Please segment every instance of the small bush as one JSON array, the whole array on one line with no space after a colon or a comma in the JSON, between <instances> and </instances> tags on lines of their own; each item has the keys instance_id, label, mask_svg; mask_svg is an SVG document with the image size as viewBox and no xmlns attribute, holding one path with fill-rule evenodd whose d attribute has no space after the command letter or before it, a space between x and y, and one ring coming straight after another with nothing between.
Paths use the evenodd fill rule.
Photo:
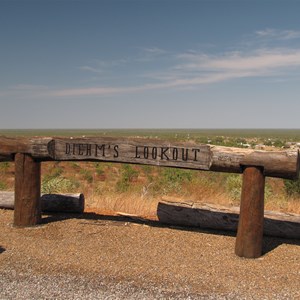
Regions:
<instances>
[{"instance_id":1,"label":"small bush","mask_svg":"<svg viewBox=\"0 0 300 300\"><path fill-rule=\"evenodd\" d=\"M213 139L212 144L219 145L224 145L225 141L224 142L224 137L220 136L217 136L217 137Z\"/></svg>"},{"instance_id":2,"label":"small bush","mask_svg":"<svg viewBox=\"0 0 300 300\"><path fill-rule=\"evenodd\" d=\"M57 164L50 170L49 174L45 175L44 181L45 180L47 181L61 176L63 172L64 171L62 167L61 167Z\"/></svg>"},{"instance_id":3,"label":"small bush","mask_svg":"<svg viewBox=\"0 0 300 300\"><path fill-rule=\"evenodd\" d=\"M60 192L65 193L70 192L74 192L74 188L75 189L79 187L79 183L73 180L74 181L61 177L55 177L57 178L53 178L47 179L42 181L41 188L41 192L49 194L54 193L58 193Z\"/></svg>"},{"instance_id":4,"label":"small bush","mask_svg":"<svg viewBox=\"0 0 300 300\"><path fill-rule=\"evenodd\" d=\"M147 181L147 182L152 184L152 183L154 180L154 176L153 172L155 171L155 167L154 166L146 165L142 165L141 168L144 173L145 177L146 175Z\"/></svg>"},{"instance_id":5,"label":"small bush","mask_svg":"<svg viewBox=\"0 0 300 300\"><path fill-rule=\"evenodd\" d=\"M280 148L284 147L286 143L286 141L283 141L279 139L276 139L273 144L275 147Z\"/></svg>"},{"instance_id":6,"label":"small bush","mask_svg":"<svg viewBox=\"0 0 300 300\"><path fill-rule=\"evenodd\" d=\"M162 169L162 170L159 174L158 179L154 180L153 184L151 188L154 193L166 194L171 193L178 193L178 194L182 193L183 187L184 185L192 180L193 175L192 171L173 168L168 168L169 167Z\"/></svg>"},{"instance_id":7,"label":"small bush","mask_svg":"<svg viewBox=\"0 0 300 300\"><path fill-rule=\"evenodd\" d=\"M284 180L285 192L290 196L299 196L300 194L300 179L294 181L292 180Z\"/></svg>"},{"instance_id":8,"label":"small bush","mask_svg":"<svg viewBox=\"0 0 300 300\"><path fill-rule=\"evenodd\" d=\"M133 178L137 178L138 174L138 170L137 172L131 165L127 164L122 164L121 169L121 178L117 181L116 186L116 191L119 192L125 192L129 189L130 185L130 183L135 179Z\"/></svg>"},{"instance_id":9,"label":"small bush","mask_svg":"<svg viewBox=\"0 0 300 300\"><path fill-rule=\"evenodd\" d=\"M7 190L7 186L5 182L1 181L0 182L0 190Z\"/></svg>"},{"instance_id":10,"label":"small bush","mask_svg":"<svg viewBox=\"0 0 300 300\"><path fill-rule=\"evenodd\" d=\"M83 177L88 183L92 183L93 181L93 176L91 171L86 169L81 169L80 172L81 175L83 175Z\"/></svg>"},{"instance_id":11,"label":"small bush","mask_svg":"<svg viewBox=\"0 0 300 300\"><path fill-rule=\"evenodd\" d=\"M75 162L71 162L71 166L74 170L78 170L77 171L81 169L81 166L77 163Z\"/></svg>"},{"instance_id":12,"label":"small bush","mask_svg":"<svg viewBox=\"0 0 300 300\"><path fill-rule=\"evenodd\" d=\"M10 163L8 162L0 162L0 170L2 173L6 173L8 170L10 166Z\"/></svg>"},{"instance_id":13,"label":"small bush","mask_svg":"<svg viewBox=\"0 0 300 300\"><path fill-rule=\"evenodd\" d=\"M231 198L236 201L240 199L241 195L242 183L242 176L234 174L229 174L226 180L226 190L229 194Z\"/></svg>"},{"instance_id":14,"label":"small bush","mask_svg":"<svg viewBox=\"0 0 300 300\"><path fill-rule=\"evenodd\" d=\"M231 198L235 201L239 201L241 197L242 187L242 176L237 174L231 174L227 177L226 184L226 190L229 194ZM271 198L273 194L272 189L269 183L267 182L266 181L264 192L264 197L266 201L270 199L268 198Z\"/></svg>"},{"instance_id":15,"label":"small bush","mask_svg":"<svg viewBox=\"0 0 300 300\"><path fill-rule=\"evenodd\" d=\"M103 164L99 163L97 163L95 164L96 174L100 176L100 175L104 175L105 173L103 168Z\"/></svg>"},{"instance_id":16,"label":"small bush","mask_svg":"<svg viewBox=\"0 0 300 300\"><path fill-rule=\"evenodd\" d=\"M184 182L190 181L192 178L192 173L191 171L173 168L164 168L162 175L164 178L164 180L173 183L180 184Z\"/></svg>"}]
</instances>

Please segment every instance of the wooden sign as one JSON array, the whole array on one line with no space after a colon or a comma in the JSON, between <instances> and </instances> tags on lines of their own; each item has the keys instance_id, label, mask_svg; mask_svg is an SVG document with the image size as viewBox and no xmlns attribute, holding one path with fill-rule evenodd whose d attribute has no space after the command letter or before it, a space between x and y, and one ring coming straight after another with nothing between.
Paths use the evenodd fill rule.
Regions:
<instances>
[{"instance_id":1,"label":"wooden sign","mask_svg":"<svg viewBox=\"0 0 300 300\"><path fill-rule=\"evenodd\" d=\"M177 143L172 144L168 142L151 140L124 139L106 138L67 139L60 138L51 140L48 146L48 150L51 157L55 160L95 160L142 164L162 166L178 167L192 169L209 170L211 165L211 154L210 147L206 145L183 144Z\"/></svg>"}]
</instances>

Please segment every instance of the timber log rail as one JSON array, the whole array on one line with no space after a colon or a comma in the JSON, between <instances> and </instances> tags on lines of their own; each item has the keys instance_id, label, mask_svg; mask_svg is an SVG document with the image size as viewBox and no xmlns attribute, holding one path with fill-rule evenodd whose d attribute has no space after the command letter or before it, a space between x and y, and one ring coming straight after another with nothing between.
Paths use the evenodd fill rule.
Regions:
<instances>
[{"instance_id":1,"label":"timber log rail","mask_svg":"<svg viewBox=\"0 0 300 300\"><path fill-rule=\"evenodd\" d=\"M235 252L239 257L256 258L262 255L262 248L264 212L264 189L266 176L290 179L297 179L299 172L299 151L263 151L198 144L189 142L185 143L146 139L100 137L90 138L60 138L52 137L16 138L0 137L0 161L15 161L15 198L14 225L20 227L33 226L38 224L41 219L40 187L41 181L41 162L46 161L101 161L140 164L222 172L243 173L243 179L239 221L235 248Z\"/></svg>"}]
</instances>

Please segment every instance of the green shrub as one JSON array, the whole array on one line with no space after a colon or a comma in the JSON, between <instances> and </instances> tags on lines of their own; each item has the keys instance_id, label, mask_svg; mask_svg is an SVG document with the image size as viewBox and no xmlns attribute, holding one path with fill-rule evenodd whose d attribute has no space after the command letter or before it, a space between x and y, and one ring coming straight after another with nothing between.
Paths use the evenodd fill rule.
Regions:
<instances>
[{"instance_id":1,"label":"green shrub","mask_svg":"<svg viewBox=\"0 0 300 300\"><path fill-rule=\"evenodd\" d=\"M283 141L279 139L276 139L273 144L275 147L281 148L285 146L286 142L287 141Z\"/></svg>"},{"instance_id":2,"label":"green shrub","mask_svg":"<svg viewBox=\"0 0 300 300\"><path fill-rule=\"evenodd\" d=\"M163 168L159 174L158 178L154 180L153 185L151 189L156 193L166 194L175 192L180 194L182 192L183 186L183 185L192 180L193 176L193 172L189 170L178 169L176 168L172 168L166 167L168 168Z\"/></svg>"},{"instance_id":3,"label":"green shrub","mask_svg":"<svg viewBox=\"0 0 300 300\"><path fill-rule=\"evenodd\" d=\"M127 164L122 164L121 169L121 176L119 180L117 181L116 186L116 191L119 192L125 192L129 189L130 185L130 183L135 179L133 178L137 178L138 174L138 171L134 169L131 165Z\"/></svg>"},{"instance_id":4,"label":"green shrub","mask_svg":"<svg viewBox=\"0 0 300 300\"><path fill-rule=\"evenodd\" d=\"M65 193L70 192L74 192L74 188L75 189L79 187L79 183L73 180L68 179L61 177L57 177L53 178L49 178L45 180L42 181L41 188L41 192L49 194L54 193L58 193L60 192Z\"/></svg>"},{"instance_id":5,"label":"green shrub","mask_svg":"<svg viewBox=\"0 0 300 300\"><path fill-rule=\"evenodd\" d=\"M290 196L299 196L300 194L300 179L296 180L284 180L285 192Z\"/></svg>"},{"instance_id":6,"label":"green shrub","mask_svg":"<svg viewBox=\"0 0 300 300\"><path fill-rule=\"evenodd\" d=\"M54 165L56 166L53 166L49 173L50 174L46 174L44 180L46 180L47 181L61 176L63 172L64 171L62 167L61 167L57 164Z\"/></svg>"},{"instance_id":7,"label":"green shrub","mask_svg":"<svg viewBox=\"0 0 300 300\"><path fill-rule=\"evenodd\" d=\"M242 187L242 175L234 174L229 174L226 180L226 190L229 194L231 198L235 201L239 201L241 197ZM264 192L264 197L266 201L271 197L272 197L273 193L270 184L267 182L266 181Z\"/></svg>"},{"instance_id":8,"label":"green shrub","mask_svg":"<svg viewBox=\"0 0 300 300\"><path fill-rule=\"evenodd\" d=\"M268 140L264 140L263 144L267 146L272 146L273 144L272 140L270 139L266 139Z\"/></svg>"},{"instance_id":9,"label":"green shrub","mask_svg":"<svg viewBox=\"0 0 300 300\"><path fill-rule=\"evenodd\" d=\"M93 176L91 171L86 169L82 169L81 168L80 173L83 177L88 183L92 183L93 181Z\"/></svg>"},{"instance_id":10,"label":"green shrub","mask_svg":"<svg viewBox=\"0 0 300 300\"><path fill-rule=\"evenodd\" d=\"M218 136L214 138L212 142L212 144L217 145L224 145L224 137L220 136Z\"/></svg>"},{"instance_id":11,"label":"green shrub","mask_svg":"<svg viewBox=\"0 0 300 300\"><path fill-rule=\"evenodd\" d=\"M4 173L7 172L10 166L10 163L8 162L0 162L0 171Z\"/></svg>"},{"instance_id":12,"label":"green shrub","mask_svg":"<svg viewBox=\"0 0 300 300\"><path fill-rule=\"evenodd\" d=\"M134 169L131 165L127 164L123 164L121 170L123 179L130 182L134 180L135 177L136 179L139 173L138 171Z\"/></svg>"},{"instance_id":13,"label":"green shrub","mask_svg":"<svg viewBox=\"0 0 300 300\"><path fill-rule=\"evenodd\" d=\"M0 190L7 190L7 186L5 182L1 181L0 182Z\"/></svg>"},{"instance_id":14,"label":"green shrub","mask_svg":"<svg viewBox=\"0 0 300 300\"><path fill-rule=\"evenodd\" d=\"M74 162L71 162L71 167L75 170L80 170L81 168L81 167L78 163Z\"/></svg>"},{"instance_id":15,"label":"green shrub","mask_svg":"<svg viewBox=\"0 0 300 300\"><path fill-rule=\"evenodd\" d=\"M163 171L162 175L164 178L164 180L169 182L181 184L181 183L189 181L192 179L192 171L174 168L164 168Z\"/></svg>"},{"instance_id":16,"label":"green shrub","mask_svg":"<svg viewBox=\"0 0 300 300\"><path fill-rule=\"evenodd\" d=\"M103 175L105 173L103 168L103 164L99 163L95 163L96 174L99 175Z\"/></svg>"},{"instance_id":17,"label":"green shrub","mask_svg":"<svg viewBox=\"0 0 300 300\"><path fill-rule=\"evenodd\" d=\"M146 165L142 165L141 168L145 175L147 179L148 183L152 183L154 180L153 172L155 168L154 166Z\"/></svg>"},{"instance_id":18,"label":"green shrub","mask_svg":"<svg viewBox=\"0 0 300 300\"><path fill-rule=\"evenodd\" d=\"M141 165L141 168L146 175L151 174L152 170L153 170L153 166L147 165Z\"/></svg>"},{"instance_id":19,"label":"green shrub","mask_svg":"<svg viewBox=\"0 0 300 300\"><path fill-rule=\"evenodd\" d=\"M9 162L0 162L0 174L5 175L6 175L9 170L11 163Z\"/></svg>"},{"instance_id":20,"label":"green shrub","mask_svg":"<svg viewBox=\"0 0 300 300\"><path fill-rule=\"evenodd\" d=\"M226 190L229 194L231 198L232 198L236 201L240 199L241 195L242 183L242 177L241 175L233 174L229 174L226 180Z\"/></svg>"}]
</instances>

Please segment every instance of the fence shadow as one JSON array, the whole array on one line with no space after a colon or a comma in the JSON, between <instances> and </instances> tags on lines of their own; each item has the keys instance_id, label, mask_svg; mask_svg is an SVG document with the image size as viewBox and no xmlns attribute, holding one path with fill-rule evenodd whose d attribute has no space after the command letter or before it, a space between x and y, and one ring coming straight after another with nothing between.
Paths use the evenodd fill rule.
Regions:
<instances>
[{"instance_id":1,"label":"fence shadow","mask_svg":"<svg viewBox=\"0 0 300 300\"><path fill-rule=\"evenodd\" d=\"M49 212L44 215L42 219L41 224L42 225L48 224L54 222L58 222L70 219L87 220L91 220L107 222L116 222L121 224L123 221L123 223L127 222L141 224L146 224L153 227L158 226L164 226L163 224L159 224L159 222L155 221L147 220L147 219L122 216L104 215L92 212L76 213L71 213Z\"/></svg>"},{"instance_id":2,"label":"fence shadow","mask_svg":"<svg viewBox=\"0 0 300 300\"><path fill-rule=\"evenodd\" d=\"M157 215L160 222L170 224L178 224L181 226L191 226L197 228L202 232L205 230L210 232L208 233L221 234L231 236L236 236L239 218L240 214L226 211L215 211L206 209L186 207L184 206L173 205L169 203L160 202L158 205ZM270 252L282 244L290 244L300 246L300 219L295 222L284 220L273 219L265 216L264 224L263 254Z\"/></svg>"},{"instance_id":3,"label":"fence shadow","mask_svg":"<svg viewBox=\"0 0 300 300\"><path fill-rule=\"evenodd\" d=\"M52 213L47 215L42 218L42 224L48 224L54 222L58 222L70 219L102 221L97 223L98 226L106 226L108 225L121 226L126 222L138 224L144 224L152 227L167 228L171 228L177 230L192 232L197 232L207 234L220 235L232 237L236 237L236 230L224 230L224 228L209 228L206 226L194 226L183 224L170 224L169 220L164 219L163 217L158 215L160 220L155 221L139 218L124 216L117 216L103 215L95 213L89 212L80 214L64 213ZM295 239L293 238L276 237L272 236L264 235L263 244L263 255L267 254L278 247L283 244L289 244L293 245L300 246L300 238ZM224 218L223 213L214 213L218 215L217 217L222 219L228 222L228 219ZM238 220L238 214L233 214L233 218ZM272 225L272 220L270 224Z\"/></svg>"}]
</instances>

